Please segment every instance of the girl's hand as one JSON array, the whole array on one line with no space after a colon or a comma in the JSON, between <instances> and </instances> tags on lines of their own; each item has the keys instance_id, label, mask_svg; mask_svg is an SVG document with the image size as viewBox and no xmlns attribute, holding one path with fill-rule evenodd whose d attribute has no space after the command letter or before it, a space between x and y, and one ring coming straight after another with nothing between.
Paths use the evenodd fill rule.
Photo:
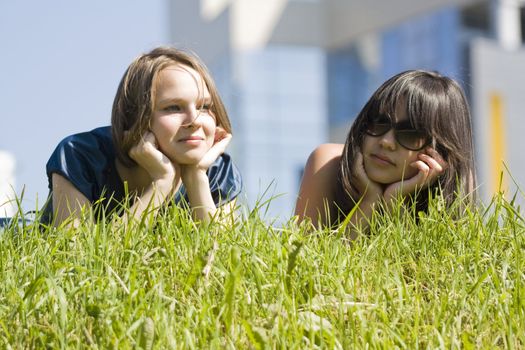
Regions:
<instances>
[{"instance_id":1,"label":"girl's hand","mask_svg":"<svg viewBox=\"0 0 525 350\"><path fill-rule=\"evenodd\" d=\"M172 163L169 158L158 149L156 138L152 132L150 130L144 134L139 143L130 149L129 156L136 161L138 165L147 171L153 182L160 180L169 180L173 182L176 175L180 173L177 168L177 165Z\"/></svg>"},{"instance_id":2,"label":"girl's hand","mask_svg":"<svg viewBox=\"0 0 525 350\"><path fill-rule=\"evenodd\" d=\"M189 165L183 165L181 170L184 178L184 174L193 171L207 171L210 166L214 163L221 154L223 154L226 148L232 139L232 135L228 133L221 127L216 127L214 143L212 146L198 163Z\"/></svg>"},{"instance_id":3,"label":"girl's hand","mask_svg":"<svg viewBox=\"0 0 525 350\"><path fill-rule=\"evenodd\" d=\"M371 180L366 173L364 166L364 162L362 153L360 151L356 156L353 174L354 172L355 176L354 182L359 192L359 197L363 196L364 197L371 200L371 201L375 201L382 197L383 191L381 185Z\"/></svg>"},{"instance_id":4,"label":"girl's hand","mask_svg":"<svg viewBox=\"0 0 525 350\"><path fill-rule=\"evenodd\" d=\"M385 190L384 195L385 199L392 199L399 195L404 196L410 193L412 193L420 189L425 188L434 183L440 175L444 173L448 165L446 162L436 150L431 147L427 147L424 151L418 154L418 160L417 160L409 165L419 170L417 174L411 178L399 181L388 186Z\"/></svg>"},{"instance_id":5,"label":"girl's hand","mask_svg":"<svg viewBox=\"0 0 525 350\"><path fill-rule=\"evenodd\" d=\"M225 150L233 136L220 127L216 127L214 143L212 147L208 150L200 161L195 164L181 165L181 177L186 189L189 201L195 218L199 220L208 222L215 216L217 209L212 196L208 177L206 172L209 168Z\"/></svg>"}]
</instances>

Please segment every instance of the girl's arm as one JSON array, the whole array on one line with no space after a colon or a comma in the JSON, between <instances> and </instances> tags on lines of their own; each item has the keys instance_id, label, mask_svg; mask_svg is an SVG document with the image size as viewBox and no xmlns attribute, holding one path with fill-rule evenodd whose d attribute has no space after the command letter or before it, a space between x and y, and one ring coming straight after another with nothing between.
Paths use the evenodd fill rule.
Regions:
<instances>
[{"instance_id":1,"label":"girl's arm","mask_svg":"<svg viewBox=\"0 0 525 350\"><path fill-rule=\"evenodd\" d=\"M384 197L388 205L391 201L399 196L405 196L432 185L437 179L444 172L448 166L446 161L442 157L433 147L427 147L417 155L419 159L409 165L419 170L414 177L400 181L387 186L384 192Z\"/></svg>"},{"instance_id":2,"label":"girl's arm","mask_svg":"<svg viewBox=\"0 0 525 350\"><path fill-rule=\"evenodd\" d=\"M323 144L316 148L309 157L305 167L296 205L295 210L295 215L299 216L299 221L309 218L314 226L329 224L330 216L329 210L336 210L333 207L333 194L339 168L339 164L344 145L340 144Z\"/></svg>"},{"instance_id":3,"label":"girl's arm","mask_svg":"<svg viewBox=\"0 0 525 350\"><path fill-rule=\"evenodd\" d=\"M232 135L228 133L218 126L215 133L215 143L199 162L196 164L181 166L181 174L182 182L184 183L194 218L203 222L208 222L217 215L217 210L211 192L208 176L206 172L209 168L225 150L232 138ZM222 215L223 214L234 210L235 201L232 201L219 208Z\"/></svg>"},{"instance_id":4,"label":"girl's arm","mask_svg":"<svg viewBox=\"0 0 525 350\"><path fill-rule=\"evenodd\" d=\"M358 153L355 161L354 168L355 179L353 180L361 195L359 206L349 221L353 225L350 229L350 235L354 237L355 227L367 228L369 224L369 220L378 205L382 205L388 211L392 210L392 206L399 197L403 197L420 189L428 186L434 182L439 175L443 173L447 166L446 163L437 151L429 147L425 151L418 154L418 160L409 165L418 169L418 173L414 176L389 185L384 187L370 180L367 175L364 167L362 154Z\"/></svg>"},{"instance_id":5,"label":"girl's arm","mask_svg":"<svg viewBox=\"0 0 525 350\"><path fill-rule=\"evenodd\" d=\"M330 225L330 210L337 210L333 204L335 191L342 191L343 189L336 188L337 179L340 161L344 145L340 144L323 144L313 151L306 164L297 202L295 212L301 222L305 218L309 218L314 226ZM368 220L374 211L382 196L382 190L379 185L371 182L368 178L364 170L362 154L358 154L356 159L354 172L357 177L353 180L360 193L364 194L357 209L354 213L350 220L351 228L349 231L351 238L355 238L355 226L359 225L362 227L368 225Z\"/></svg>"},{"instance_id":6,"label":"girl's arm","mask_svg":"<svg viewBox=\"0 0 525 350\"><path fill-rule=\"evenodd\" d=\"M53 193L52 200L54 215L53 225L57 226L66 220L71 219L71 225L78 228L80 216L82 209L87 209L91 207L91 202L79 191L75 188L69 180L54 172L52 176ZM149 208L154 215L158 209L168 196L171 190L163 191L161 183L151 183L153 184L144 190L141 196L137 197L130 209L129 213L122 215L125 222L132 218L140 218L144 211Z\"/></svg>"},{"instance_id":7,"label":"girl's arm","mask_svg":"<svg viewBox=\"0 0 525 350\"><path fill-rule=\"evenodd\" d=\"M139 219L147 209L151 214L155 215L164 202L171 197L180 184L180 168L175 164L160 151L155 137L152 132L147 132L142 138L138 144L130 149L129 156L136 161L139 167L147 173L146 186L137 189L138 193L129 212L123 216L125 222L132 218ZM136 175L140 173L138 170L134 173L128 169L124 169L127 173L128 177Z\"/></svg>"},{"instance_id":8,"label":"girl's arm","mask_svg":"<svg viewBox=\"0 0 525 350\"><path fill-rule=\"evenodd\" d=\"M174 187L174 181L171 179L159 179L161 180L152 181L152 183L144 189L140 195L136 197L128 213L125 213L122 217L125 223L132 219L140 219L146 210L155 217L159 209L167 199L171 198Z\"/></svg>"},{"instance_id":9,"label":"girl's arm","mask_svg":"<svg viewBox=\"0 0 525 350\"><path fill-rule=\"evenodd\" d=\"M75 188L71 182L62 176L56 173L52 173L52 198L53 216L54 214L53 222L54 226L58 226L68 218L72 218L71 225L76 228L80 223L79 220L82 208L91 206L90 202L80 191Z\"/></svg>"},{"instance_id":10,"label":"girl's arm","mask_svg":"<svg viewBox=\"0 0 525 350\"><path fill-rule=\"evenodd\" d=\"M417 191L427 187L436 181L439 175L443 173L447 167L447 163L436 150L428 146L425 150L418 154L418 159L409 165L419 170L413 177L396 182L385 187L379 185L368 179L363 163L363 156L359 153L357 157L354 172L356 177L355 181L361 193L363 193L359 207L350 222L365 228L369 223L369 219L380 202L386 210L390 211L397 200Z\"/></svg>"},{"instance_id":11,"label":"girl's arm","mask_svg":"<svg viewBox=\"0 0 525 350\"><path fill-rule=\"evenodd\" d=\"M359 201L359 206L358 206L350 219L350 226L348 229L350 236L353 239L357 237L356 232L356 228L367 229L369 225L370 219L377 207L383 199L383 191L382 186L369 179L364 167L362 152L358 152L353 165L353 172L354 176L353 181L355 186L361 195L362 197L355 199Z\"/></svg>"},{"instance_id":12,"label":"girl's arm","mask_svg":"<svg viewBox=\"0 0 525 350\"><path fill-rule=\"evenodd\" d=\"M132 218L139 219L146 210L150 210L153 215L157 212L159 207L170 197L180 178L180 171L176 171L175 166L161 152L156 149L156 142L153 134L147 133L139 143L130 150L130 157L136 161L147 173L149 184L145 187L137 190L138 193L128 213L124 214L123 218L125 222ZM82 209L91 207L91 203L69 180L56 173L52 173L52 201L54 218L53 222L56 227L70 217L72 220L71 224L75 227L79 225L79 220ZM129 178L135 174L128 169L124 169Z\"/></svg>"}]
</instances>

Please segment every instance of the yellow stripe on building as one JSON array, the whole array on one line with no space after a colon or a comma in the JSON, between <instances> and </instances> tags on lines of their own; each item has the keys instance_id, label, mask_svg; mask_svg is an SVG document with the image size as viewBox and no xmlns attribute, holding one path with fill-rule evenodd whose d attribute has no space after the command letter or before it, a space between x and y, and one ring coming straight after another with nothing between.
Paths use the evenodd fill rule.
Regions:
<instances>
[{"instance_id":1,"label":"yellow stripe on building","mask_svg":"<svg viewBox=\"0 0 525 350\"><path fill-rule=\"evenodd\" d=\"M505 130L503 104L503 100L502 95L496 92L492 92L490 95L490 139L491 141L489 145L490 151L490 164L491 192L495 193L499 191L503 191L505 187L502 180L502 176L504 169L503 162L505 158Z\"/></svg>"}]
</instances>

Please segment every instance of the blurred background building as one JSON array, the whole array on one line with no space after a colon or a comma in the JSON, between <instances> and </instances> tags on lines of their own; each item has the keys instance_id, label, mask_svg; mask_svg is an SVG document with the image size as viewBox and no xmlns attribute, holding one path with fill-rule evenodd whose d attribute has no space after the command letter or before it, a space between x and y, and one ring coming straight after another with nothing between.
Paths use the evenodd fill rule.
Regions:
<instances>
[{"instance_id":1,"label":"blurred background building","mask_svg":"<svg viewBox=\"0 0 525 350\"><path fill-rule=\"evenodd\" d=\"M201 0L179 0L171 3L173 41L195 49L210 66L226 99L234 123L236 146L233 151L245 177L247 197L252 204L271 183L270 194L282 195L271 202L270 214L288 216L292 211L301 177L301 172L309 154L321 142L343 142L354 118L375 89L388 78L403 70L420 68L435 70L455 78L462 84L469 97L473 111L481 193L486 200L498 187L504 159L520 185L525 184L525 158L520 149L520 129L525 131L525 123L522 118L523 100L519 96L525 76L525 52L522 47L524 7L525 2L517 0L476 1L472 0L425 1L393 0L352 1L344 0Z\"/></svg>"},{"instance_id":2,"label":"blurred background building","mask_svg":"<svg viewBox=\"0 0 525 350\"><path fill-rule=\"evenodd\" d=\"M15 188L16 184L15 179L15 160L14 156L7 152L0 150L0 217L7 217L12 216L15 212L17 207L15 204Z\"/></svg>"},{"instance_id":3,"label":"blurred background building","mask_svg":"<svg viewBox=\"0 0 525 350\"><path fill-rule=\"evenodd\" d=\"M521 144L525 122L522 116L525 103L520 93L525 76L525 52L523 48L525 0L172 0L155 0L141 4L119 0L110 4L94 0L101 7L92 11L93 5L82 5L83 19L94 15L99 32L81 38L89 42L84 54L104 50L104 54L95 55L96 63L82 65L83 70L70 73L79 75L70 90L85 81L92 87L65 99L74 101L60 117L48 110L43 119L50 130L42 137L39 158L34 163L27 163L14 144L18 141L0 143L0 147L12 152L27 173L28 168L39 177L38 181L24 174L18 184L33 184L42 199L47 193L40 184L45 181L44 164L56 143L68 133L82 131L109 122L110 105L120 76L134 56L159 44L168 43L195 50L211 69L230 114L234 129L234 140L230 149L244 176L247 203L252 207L259 201L275 196L269 208L268 217L286 220L292 213L304 165L310 152L323 142L343 142L354 118L374 90L389 77L403 70L420 68L435 70L457 79L466 90L473 112L480 190L485 201L499 188L501 172L505 163L514 179L507 176L502 186L512 195L525 181L525 158ZM80 12L62 1L53 0L73 14ZM68 118L72 112L86 114L85 118ZM47 69L62 69L53 61L47 63ZM100 80L95 83L90 75L97 72ZM68 20L69 26L78 29L74 20ZM85 30L94 30L86 19ZM10 88L6 85L0 85L0 91ZM2 2L0 9L10 6Z\"/></svg>"}]
</instances>

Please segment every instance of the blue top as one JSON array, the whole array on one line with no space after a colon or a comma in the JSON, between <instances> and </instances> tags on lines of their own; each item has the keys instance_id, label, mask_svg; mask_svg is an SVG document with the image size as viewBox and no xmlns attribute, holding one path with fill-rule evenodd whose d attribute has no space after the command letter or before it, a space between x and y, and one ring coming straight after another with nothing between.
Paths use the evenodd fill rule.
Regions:
<instances>
[{"instance_id":1,"label":"blue top","mask_svg":"<svg viewBox=\"0 0 525 350\"><path fill-rule=\"evenodd\" d=\"M110 127L106 126L89 131L68 136L59 143L47 163L46 168L51 199L52 191L52 174L57 173L64 177L92 203L96 203L109 212L125 199L125 192L124 185L116 169L116 156ZM209 180L212 197L216 205L219 206L229 202L238 196L242 189L242 179L239 171L228 154L222 154L210 167L207 172ZM179 204L183 198L189 203L183 183L175 195L175 203ZM51 218L53 204L49 203L44 210L44 217Z\"/></svg>"}]
</instances>

